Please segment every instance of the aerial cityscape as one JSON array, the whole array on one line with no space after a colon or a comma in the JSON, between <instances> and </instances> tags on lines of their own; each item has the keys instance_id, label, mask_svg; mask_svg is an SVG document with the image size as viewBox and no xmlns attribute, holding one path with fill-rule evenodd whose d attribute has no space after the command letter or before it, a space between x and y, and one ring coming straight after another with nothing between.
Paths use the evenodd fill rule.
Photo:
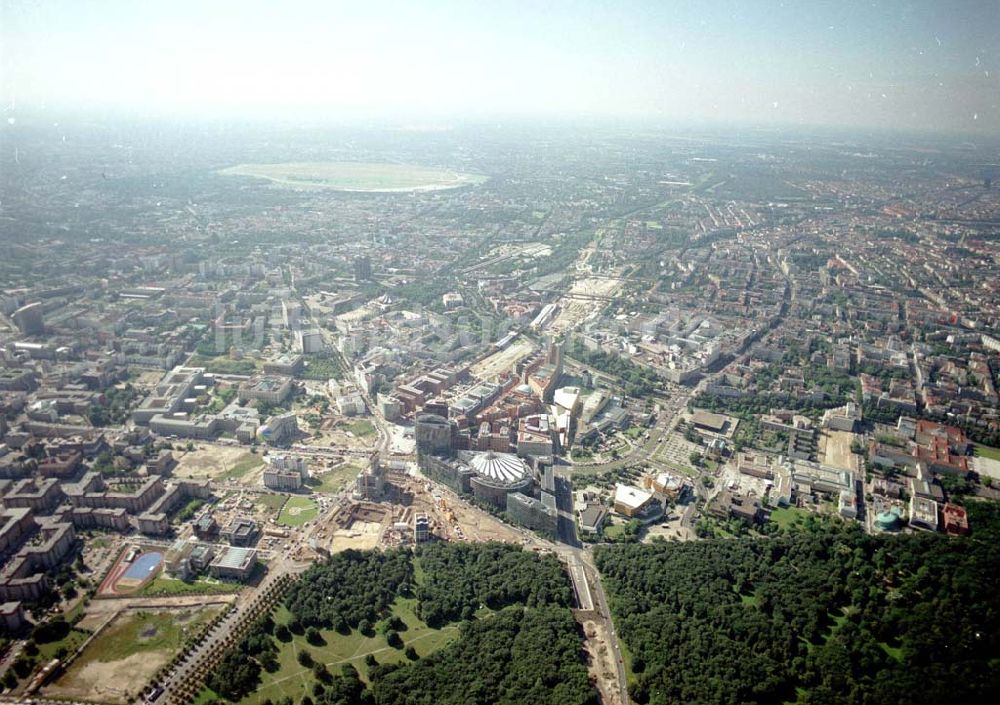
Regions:
<instances>
[{"instance_id":1,"label":"aerial cityscape","mask_svg":"<svg viewBox=\"0 0 1000 705\"><path fill-rule=\"evenodd\" d=\"M773 124L747 112L740 127L691 114L683 123L580 116L277 121L85 112L69 120L8 101L0 142L0 704L297 705L835 703L995 703L1000 691L1000 91L969 124L910 123L901 113L828 125L808 115ZM11 42L26 42L48 16L11 2Z\"/></svg>"}]
</instances>

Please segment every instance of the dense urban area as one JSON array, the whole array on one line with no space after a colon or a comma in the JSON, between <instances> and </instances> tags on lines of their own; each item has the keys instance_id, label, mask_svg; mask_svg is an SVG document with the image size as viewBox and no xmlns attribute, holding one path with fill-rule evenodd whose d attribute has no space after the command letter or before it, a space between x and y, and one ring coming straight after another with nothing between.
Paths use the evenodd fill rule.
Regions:
<instances>
[{"instance_id":1,"label":"dense urban area","mask_svg":"<svg viewBox=\"0 0 1000 705\"><path fill-rule=\"evenodd\" d=\"M447 129L200 129L177 123L10 124L0 132L0 702L192 705L827 703L994 703L1000 687L1000 241L1000 148L995 144L919 136L819 132L618 130L610 127L486 125Z\"/></svg>"}]
</instances>

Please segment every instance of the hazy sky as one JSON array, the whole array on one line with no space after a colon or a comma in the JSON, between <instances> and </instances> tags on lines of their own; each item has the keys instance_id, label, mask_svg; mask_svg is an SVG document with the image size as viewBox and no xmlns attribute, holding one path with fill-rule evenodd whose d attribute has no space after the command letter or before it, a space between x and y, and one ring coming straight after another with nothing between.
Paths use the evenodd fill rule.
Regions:
<instances>
[{"instance_id":1,"label":"hazy sky","mask_svg":"<svg viewBox=\"0 0 1000 705\"><path fill-rule=\"evenodd\" d=\"M44 109L120 110L132 114L194 117L343 118L371 116L627 116L669 120L857 125L1000 133L1000 0L921 0L912 2L792 1L537 1L469 0L462 2L186 0L0 0L0 89L7 118Z\"/></svg>"}]
</instances>

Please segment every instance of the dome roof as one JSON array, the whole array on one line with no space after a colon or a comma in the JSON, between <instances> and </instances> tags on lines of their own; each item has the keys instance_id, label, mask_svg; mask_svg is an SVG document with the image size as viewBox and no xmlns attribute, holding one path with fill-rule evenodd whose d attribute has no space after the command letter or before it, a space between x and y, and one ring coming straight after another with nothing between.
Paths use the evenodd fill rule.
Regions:
<instances>
[{"instance_id":1,"label":"dome roof","mask_svg":"<svg viewBox=\"0 0 1000 705\"><path fill-rule=\"evenodd\" d=\"M529 469L522 459L516 455L509 453L463 451L459 454L461 459L465 462L479 475L497 482L514 484L520 482L529 475Z\"/></svg>"},{"instance_id":2,"label":"dome roof","mask_svg":"<svg viewBox=\"0 0 1000 705\"><path fill-rule=\"evenodd\" d=\"M899 517L895 512L888 511L878 514L875 521L880 528L889 529L896 527L899 522Z\"/></svg>"}]
</instances>

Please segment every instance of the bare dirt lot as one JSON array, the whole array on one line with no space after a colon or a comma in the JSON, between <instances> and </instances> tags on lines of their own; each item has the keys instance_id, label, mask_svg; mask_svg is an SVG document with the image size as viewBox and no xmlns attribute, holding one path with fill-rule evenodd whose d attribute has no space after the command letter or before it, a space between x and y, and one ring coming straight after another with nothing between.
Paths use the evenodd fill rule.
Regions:
<instances>
[{"instance_id":1,"label":"bare dirt lot","mask_svg":"<svg viewBox=\"0 0 1000 705\"><path fill-rule=\"evenodd\" d=\"M148 370L140 373L134 381L135 386L152 388L160 382L164 375L161 370Z\"/></svg>"},{"instance_id":2,"label":"bare dirt lot","mask_svg":"<svg viewBox=\"0 0 1000 705\"><path fill-rule=\"evenodd\" d=\"M464 501L457 500L448 503L454 514L455 523L460 528L465 539L473 541L502 541L512 543L520 543L524 537L518 531L481 511L471 511L467 509Z\"/></svg>"},{"instance_id":3,"label":"bare dirt lot","mask_svg":"<svg viewBox=\"0 0 1000 705\"><path fill-rule=\"evenodd\" d=\"M607 645L609 639L606 626L602 621L587 619L581 622L586 636L584 647L588 655L587 663L589 672L596 682L601 694L601 702L607 705L621 705L621 696L618 688L613 686L617 681L616 669L613 657Z\"/></svg>"},{"instance_id":4,"label":"bare dirt lot","mask_svg":"<svg viewBox=\"0 0 1000 705\"><path fill-rule=\"evenodd\" d=\"M374 430L369 419L341 417L332 417L324 420L318 432L313 438L305 442L313 445L338 449L358 450L363 449L374 449L374 444L377 439L377 435Z\"/></svg>"},{"instance_id":5,"label":"bare dirt lot","mask_svg":"<svg viewBox=\"0 0 1000 705\"><path fill-rule=\"evenodd\" d=\"M574 329L587 318L596 314L603 307L600 298L613 296L622 285L622 281L618 279L592 278L582 278L575 281L570 290L570 294L577 296L587 296L602 297L594 300L584 298L564 297L560 300L561 311L549 327L549 331L557 334Z\"/></svg>"},{"instance_id":6,"label":"bare dirt lot","mask_svg":"<svg viewBox=\"0 0 1000 705\"><path fill-rule=\"evenodd\" d=\"M90 643L55 683L46 686L44 693L48 697L72 699L77 698L124 705L134 700L138 692L161 666L167 663L182 645L188 632L209 620L218 612L218 607L206 609L200 608L122 611Z\"/></svg>"},{"instance_id":7,"label":"bare dirt lot","mask_svg":"<svg viewBox=\"0 0 1000 705\"><path fill-rule=\"evenodd\" d=\"M826 430L820 437L820 445L823 452L824 464L843 469L857 472L860 468L860 456L851 453L851 445L855 438L855 434L845 431Z\"/></svg>"},{"instance_id":8,"label":"bare dirt lot","mask_svg":"<svg viewBox=\"0 0 1000 705\"><path fill-rule=\"evenodd\" d=\"M221 445L208 445L200 444L192 451L174 451L174 455L178 460L178 464L174 471L174 476L187 479L216 479L228 473L232 474L237 473L245 467L252 465L262 465L263 461L260 457L249 453L245 447L233 447Z\"/></svg>"},{"instance_id":9,"label":"bare dirt lot","mask_svg":"<svg viewBox=\"0 0 1000 705\"><path fill-rule=\"evenodd\" d=\"M341 529L334 531L333 538L330 545L330 552L334 553L350 549L363 550L372 549L378 546L379 540L383 527L381 523L367 522L354 522L349 529Z\"/></svg>"},{"instance_id":10,"label":"bare dirt lot","mask_svg":"<svg viewBox=\"0 0 1000 705\"><path fill-rule=\"evenodd\" d=\"M142 652L111 663L104 663L96 661L88 661L78 668L73 667L53 685L46 688L45 693L48 697L63 698L86 698L103 702L123 704L129 702L129 694L135 692L136 684L145 683L158 669L169 661L172 654L165 652Z\"/></svg>"}]
</instances>

